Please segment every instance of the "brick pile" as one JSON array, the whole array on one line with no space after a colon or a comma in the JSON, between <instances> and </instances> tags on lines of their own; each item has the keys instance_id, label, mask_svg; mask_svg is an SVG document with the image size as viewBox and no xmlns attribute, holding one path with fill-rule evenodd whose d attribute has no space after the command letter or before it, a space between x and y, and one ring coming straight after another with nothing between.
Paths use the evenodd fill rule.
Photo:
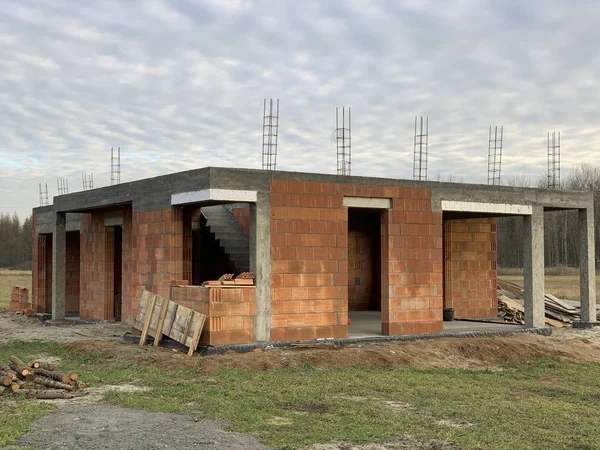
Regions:
<instances>
[{"instance_id":1,"label":"brick pile","mask_svg":"<svg viewBox=\"0 0 600 450\"><path fill-rule=\"evenodd\" d=\"M29 292L28 288L17 287L13 287L11 294L11 299L9 307L9 312L18 312L24 315L33 316L35 312L30 301Z\"/></svg>"}]
</instances>

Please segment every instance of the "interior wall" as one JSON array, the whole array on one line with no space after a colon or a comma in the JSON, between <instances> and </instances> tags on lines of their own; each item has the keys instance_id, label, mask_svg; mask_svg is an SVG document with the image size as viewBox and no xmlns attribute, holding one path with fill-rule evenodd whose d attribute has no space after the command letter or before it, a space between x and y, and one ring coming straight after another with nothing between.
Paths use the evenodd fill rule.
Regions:
<instances>
[{"instance_id":1,"label":"interior wall","mask_svg":"<svg viewBox=\"0 0 600 450\"><path fill-rule=\"evenodd\" d=\"M350 208L348 212L348 307L349 311L381 310L381 216L381 212L377 210Z\"/></svg>"},{"instance_id":2,"label":"interior wall","mask_svg":"<svg viewBox=\"0 0 600 450\"><path fill-rule=\"evenodd\" d=\"M496 220L492 218L478 218L476 219L456 219L444 221L444 307L455 309L455 318L488 318L497 316Z\"/></svg>"},{"instance_id":3,"label":"interior wall","mask_svg":"<svg viewBox=\"0 0 600 450\"><path fill-rule=\"evenodd\" d=\"M66 260L65 311L66 315L73 316L78 316L80 311L80 231L72 231L66 233Z\"/></svg>"},{"instance_id":4,"label":"interior wall","mask_svg":"<svg viewBox=\"0 0 600 450\"><path fill-rule=\"evenodd\" d=\"M47 234L45 242L46 242L45 261L45 313L52 313L52 303L53 289L52 285L53 249L53 238L52 234Z\"/></svg>"}]
</instances>

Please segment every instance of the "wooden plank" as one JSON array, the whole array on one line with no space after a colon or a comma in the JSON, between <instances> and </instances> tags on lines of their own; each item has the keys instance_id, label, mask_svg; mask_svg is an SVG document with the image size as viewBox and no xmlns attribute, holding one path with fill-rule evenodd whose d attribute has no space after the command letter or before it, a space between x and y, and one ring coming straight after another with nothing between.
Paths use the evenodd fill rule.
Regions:
<instances>
[{"instance_id":1,"label":"wooden plank","mask_svg":"<svg viewBox=\"0 0 600 450\"><path fill-rule=\"evenodd\" d=\"M204 325L206 316L200 314L198 318L191 344L188 351L188 356L192 356L198 345L202 329Z\"/></svg>"},{"instance_id":2,"label":"wooden plank","mask_svg":"<svg viewBox=\"0 0 600 450\"><path fill-rule=\"evenodd\" d=\"M500 296L499 300L503 302L510 308L515 309L521 312L524 312L524 306L513 300L507 297L502 295L503 296Z\"/></svg>"},{"instance_id":3,"label":"wooden plank","mask_svg":"<svg viewBox=\"0 0 600 450\"><path fill-rule=\"evenodd\" d=\"M140 338L139 345L142 346L144 345L148 332L153 311L154 311L154 307L156 300L156 295L152 294L152 296L149 302L148 311L146 312L144 326Z\"/></svg>"},{"instance_id":4,"label":"wooden plank","mask_svg":"<svg viewBox=\"0 0 600 450\"><path fill-rule=\"evenodd\" d=\"M557 327L560 328L565 326L566 325L562 322L557 320L554 320L549 318L545 318L545 323L553 327Z\"/></svg>"},{"instance_id":5,"label":"wooden plank","mask_svg":"<svg viewBox=\"0 0 600 450\"><path fill-rule=\"evenodd\" d=\"M549 299L560 306L561 307L565 309L565 310L576 311L575 307L564 302L560 299L551 294L545 294L545 297Z\"/></svg>"},{"instance_id":6,"label":"wooden plank","mask_svg":"<svg viewBox=\"0 0 600 450\"><path fill-rule=\"evenodd\" d=\"M188 314L185 331L183 333L183 342L185 345L185 341L187 338L190 328L194 315L194 311L192 310L190 310Z\"/></svg>"},{"instance_id":7,"label":"wooden plank","mask_svg":"<svg viewBox=\"0 0 600 450\"><path fill-rule=\"evenodd\" d=\"M168 307L170 302L166 299L163 299L161 310L156 329L155 337L153 345L154 347L158 347L158 345L163 335L163 328L165 319L167 312Z\"/></svg>"},{"instance_id":8,"label":"wooden plank","mask_svg":"<svg viewBox=\"0 0 600 450\"><path fill-rule=\"evenodd\" d=\"M144 323L145 312L147 308L148 303L152 296L152 293L146 290L143 290L141 295L140 298L140 303L137 312L136 319L140 322Z\"/></svg>"}]
</instances>

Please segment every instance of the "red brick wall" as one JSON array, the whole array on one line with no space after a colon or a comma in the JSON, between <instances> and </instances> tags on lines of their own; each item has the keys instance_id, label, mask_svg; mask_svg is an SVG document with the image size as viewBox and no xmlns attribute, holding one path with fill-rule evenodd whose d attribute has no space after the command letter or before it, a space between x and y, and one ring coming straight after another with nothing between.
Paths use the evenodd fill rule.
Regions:
<instances>
[{"instance_id":1,"label":"red brick wall","mask_svg":"<svg viewBox=\"0 0 600 450\"><path fill-rule=\"evenodd\" d=\"M34 311L39 313L48 312L46 307L47 291L46 265L47 253L47 245L49 242L45 235L38 236L36 232L36 215L32 213L32 292L31 296L32 300L32 307Z\"/></svg>"},{"instance_id":2,"label":"red brick wall","mask_svg":"<svg viewBox=\"0 0 600 450\"><path fill-rule=\"evenodd\" d=\"M169 208L162 210L133 212L133 233L132 270L128 271L124 268L124 274L131 276L131 303L123 306L123 315L124 319L129 315L135 315L142 290L146 289L164 297L168 297L171 280L184 280L184 243L183 234L184 224L182 208Z\"/></svg>"},{"instance_id":3,"label":"red brick wall","mask_svg":"<svg viewBox=\"0 0 600 450\"><path fill-rule=\"evenodd\" d=\"M80 236L79 232L66 232L66 290L65 309L66 313L79 313L80 281Z\"/></svg>"},{"instance_id":4,"label":"red brick wall","mask_svg":"<svg viewBox=\"0 0 600 450\"><path fill-rule=\"evenodd\" d=\"M348 264L347 259L347 210L342 205L342 196L338 194L338 186L334 184L273 180L271 184L271 256L272 260L271 293L271 338L278 341L315 339L325 337L347 337Z\"/></svg>"},{"instance_id":5,"label":"red brick wall","mask_svg":"<svg viewBox=\"0 0 600 450\"><path fill-rule=\"evenodd\" d=\"M455 318L488 318L497 316L497 302L496 241L496 219L475 219L447 220L444 224L445 254L445 306L455 308Z\"/></svg>"},{"instance_id":6,"label":"red brick wall","mask_svg":"<svg viewBox=\"0 0 600 450\"><path fill-rule=\"evenodd\" d=\"M200 344L205 345L218 345L245 344L255 342L254 327L254 316L256 312L255 293L255 287L225 288L206 288L198 286L172 286L171 291L171 300L206 315L207 319L201 335Z\"/></svg>"},{"instance_id":7,"label":"red brick wall","mask_svg":"<svg viewBox=\"0 0 600 450\"><path fill-rule=\"evenodd\" d=\"M387 334L406 334L435 332L442 329L442 214L431 212L430 190L425 188L411 188L274 180L271 184L271 235L272 281L271 301L272 324L271 339L276 340L311 339L322 337L347 337L348 285L348 210L342 206L343 196L392 198L392 209L382 213L381 227L382 279L382 333Z\"/></svg>"},{"instance_id":8,"label":"red brick wall","mask_svg":"<svg viewBox=\"0 0 600 450\"><path fill-rule=\"evenodd\" d=\"M238 207L233 209L232 210L232 214L238 224L242 230L246 235L249 235L250 217L250 207Z\"/></svg>"},{"instance_id":9,"label":"red brick wall","mask_svg":"<svg viewBox=\"0 0 600 450\"><path fill-rule=\"evenodd\" d=\"M80 317L85 320L113 320L115 315L114 306L114 257L113 253L114 237L114 228L104 226L104 218L119 216L123 216L122 250L123 272L122 285L122 308L123 314L128 314L131 308L133 288L131 271L133 267L132 262L132 219L131 207L127 206L107 210L95 211L83 215L80 250Z\"/></svg>"}]
</instances>

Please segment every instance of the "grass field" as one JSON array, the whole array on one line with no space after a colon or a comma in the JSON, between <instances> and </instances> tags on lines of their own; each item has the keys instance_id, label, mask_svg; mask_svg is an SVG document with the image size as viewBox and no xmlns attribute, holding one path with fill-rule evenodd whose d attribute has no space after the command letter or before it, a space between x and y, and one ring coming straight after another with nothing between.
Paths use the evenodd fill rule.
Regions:
<instances>
[{"instance_id":1,"label":"grass field","mask_svg":"<svg viewBox=\"0 0 600 450\"><path fill-rule=\"evenodd\" d=\"M24 271L0 269L0 311L4 311L8 310L12 288L15 286L25 287L31 290L32 279L31 276L31 271Z\"/></svg>"},{"instance_id":2,"label":"grass field","mask_svg":"<svg viewBox=\"0 0 600 450\"><path fill-rule=\"evenodd\" d=\"M281 448L302 448L313 443L342 442L354 443L383 442L401 434L410 434L420 438L435 438L454 443L465 449L532 449L565 448L600 449L596 426L600 419L600 364L536 360L527 365L506 365L500 370L480 370L353 367L342 369L319 369L309 363L296 368L261 371L244 371L237 369L223 369L216 373L206 374L194 369L160 369L133 360L112 358L103 352L70 353L68 347L47 343L18 343L0 347L0 361L7 360L9 355L16 354L26 360L42 354L61 357L65 368L76 369L88 386L125 383L152 387L151 391L132 393L110 391L105 398L108 403L153 411L188 412L202 418L230 419L235 431L255 432L263 443ZM0 423L0 447L14 443L34 419L49 411L52 407L32 407L31 400L19 400L18 414L7 414Z\"/></svg>"}]
</instances>

